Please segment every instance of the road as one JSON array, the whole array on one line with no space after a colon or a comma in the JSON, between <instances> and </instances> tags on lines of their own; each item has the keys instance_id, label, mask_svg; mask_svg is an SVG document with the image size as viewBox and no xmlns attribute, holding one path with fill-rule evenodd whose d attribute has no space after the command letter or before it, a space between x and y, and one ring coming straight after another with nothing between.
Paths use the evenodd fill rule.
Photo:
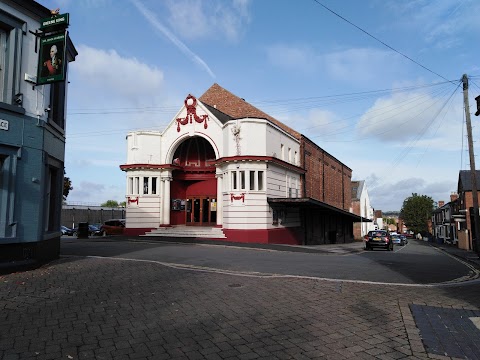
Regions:
<instances>
[{"instance_id":1,"label":"road","mask_svg":"<svg viewBox=\"0 0 480 360\"><path fill-rule=\"evenodd\" d=\"M131 242L127 241L115 241L115 238L93 238L86 240L78 240L71 238L63 238L61 254L67 256L94 256L122 258L126 259L158 262L163 264L242 273L253 273L265 275L279 275L368 282L402 284L434 284L455 282L474 277L476 273L472 268L425 242L411 241L405 246L395 246L393 252L381 250L351 252L346 254L326 253L304 253L297 251L271 251L267 249L244 248L217 245L169 243L162 241ZM362 244L357 244L358 249Z\"/></svg>"},{"instance_id":2,"label":"road","mask_svg":"<svg viewBox=\"0 0 480 360\"><path fill-rule=\"evenodd\" d=\"M212 245L122 241L107 239L74 240L62 239L61 258L37 269L0 276L0 359L153 359L223 360L230 359L465 359L480 360L480 280L452 283L472 274L472 269L425 243L413 241L406 247L396 247L394 251L361 251L361 244L346 247L324 246L314 253L303 253L289 246L279 251Z\"/></svg>"}]
</instances>

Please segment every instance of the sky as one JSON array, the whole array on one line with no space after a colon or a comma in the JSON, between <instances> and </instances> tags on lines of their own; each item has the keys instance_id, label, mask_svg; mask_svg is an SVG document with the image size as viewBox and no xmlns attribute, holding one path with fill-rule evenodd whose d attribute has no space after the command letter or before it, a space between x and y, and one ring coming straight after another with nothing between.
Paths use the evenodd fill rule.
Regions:
<instances>
[{"instance_id":1,"label":"sky","mask_svg":"<svg viewBox=\"0 0 480 360\"><path fill-rule=\"evenodd\" d=\"M67 199L68 204L96 205L110 200L125 201L126 174L118 167L126 162L126 136L129 131L150 129L162 131L181 108L188 93L200 97L212 84L216 83L308 137L351 169L353 180L365 180L371 204L375 210L399 211L405 199L415 193L429 196L435 201L449 201L451 193L457 191L458 171L470 169L463 95L462 76L466 74L469 81L469 99L475 154L480 154L479 130L475 99L480 93L480 20L480 2L472 0L207 0L38 0L45 7L70 14L70 36L78 52L76 60L70 64L69 73L65 169L73 187Z\"/></svg>"}]
</instances>

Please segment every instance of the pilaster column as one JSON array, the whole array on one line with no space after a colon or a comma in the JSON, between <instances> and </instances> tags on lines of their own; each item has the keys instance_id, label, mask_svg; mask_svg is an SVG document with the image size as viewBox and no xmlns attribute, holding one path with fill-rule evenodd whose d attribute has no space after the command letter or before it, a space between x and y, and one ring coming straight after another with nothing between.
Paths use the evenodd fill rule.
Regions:
<instances>
[{"instance_id":1,"label":"pilaster column","mask_svg":"<svg viewBox=\"0 0 480 360\"><path fill-rule=\"evenodd\" d=\"M223 174L219 173L216 174L217 182L217 219L216 221L218 226L221 226L223 223Z\"/></svg>"},{"instance_id":2,"label":"pilaster column","mask_svg":"<svg viewBox=\"0 0 480 360\"><path fill-rule=\"evenodd\" d=\"M164 225L170 225L170 211L171 205L170 207L171 202L170 187L170 181L172 180L170 171L169 173L162 174L161 178L162 184L162 205L161 224Z\"/></svg>"}]
</instances>

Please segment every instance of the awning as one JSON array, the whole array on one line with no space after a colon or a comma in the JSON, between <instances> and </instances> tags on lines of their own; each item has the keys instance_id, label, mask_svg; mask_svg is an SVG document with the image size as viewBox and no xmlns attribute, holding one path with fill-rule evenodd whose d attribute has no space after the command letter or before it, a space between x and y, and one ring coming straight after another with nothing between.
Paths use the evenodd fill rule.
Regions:
<instances>
[{"instance_id":1,"label":"awning","mask_svg":"<svg viewBox=\"0 0 480 360\"><path fill-rule=\"evenodd\" d=\"M333 213L350 218L354 222L372 222L372 220L365 218L355 214L335 207L320 201L310 198L267 198L267 202L271 205L280 205L288 207L292 207L306 209L310 208L313 209Z\"/></svg>"}]
</instances>

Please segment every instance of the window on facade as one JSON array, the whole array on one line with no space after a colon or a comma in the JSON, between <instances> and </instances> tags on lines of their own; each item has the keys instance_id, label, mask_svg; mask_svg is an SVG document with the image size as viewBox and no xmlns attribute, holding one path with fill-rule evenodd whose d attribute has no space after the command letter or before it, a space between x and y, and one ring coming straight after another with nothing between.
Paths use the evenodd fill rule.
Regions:
<instances>
[{"instance_id":1,"label":"window on facade","mask_svg":"<svg viewBox=\"0 0 480 360\"><path fill-rule=\"evenodd\" d=\"M296 150L294 153L294 164L297 165L298 163L298 154Z\"/></svg>"},{"instance_id":2,"label":"window on facade","mask_svg":"<svg viewBox=\"0 0 480 360\"><path fill-rule=\"evenodd\" d=\"M24 22L1 10L0 11L0 102L15 106L22 105L15 102L16 95L20 94L21 66L21 53L23 37L23 28L27 26Z\"/></svg>"},{"instance_id":3,"label":"window on facade","mask_svg":"<svg viewBox=\"0 0 480 360\"><path fill-rule=\"evenodd\" d=\"M66 86L64 81L60 82L50 84L50 102L48 116L49 121L54 123L64 130L65 126L65 108L66 104L65 99ZM67 65L65 65L65 73L67 70Z\"/></svg>"},{"instance_id":4,"label":"window on facade","mask_svg":"<svg viewBox=\"0 0 480 360\"><path fill-rule=\"evenodd\" d=\"M232 171L232 190L237 190L237 173L236 171Z\"/></svg>"},{"instance_id":5,"label":"window on facade","mask_svg":"<svg viewBox=\"0 0 480 360\"><path fill-rule=\"evenodd\" d=\"M281 159L284 160L285 158L285 151L284 146L285 145L281 144Z\"/></svg>"},{"instance_id":6,"label":"window on facade","mask_svg":"<svg viewBox=\"0 0 480 360\"><path fill-rule=\"evenodd\" d=\"M148 182L149 182L149 178L147 177L143 177L143 194L148 194L149 187Z\"/></svg>"},{"instance_id":7,"label":"window on facade","mask_svg":"<svg viewBox=\"0 0 480 360\"><path fill-rule=\"evenodd\" d=\"M5 160L5 156L2 156L0 153L0 193L3 188L3 165ZM0 198L1 200L1 195Z\"/></svg>"},{"instance_id":8,"label":"window on facade","mask_svg":"<svg viewBox=\"0 0 480 360\"><path fill-rule=\"evenodd\" d=\"M152 190L152 194L157 194L157 177L152 177L152 184L151 186Z\"/></svg>"},{"instance_id":9,"label":"window on facade","mask_svg":"<svg viewBox=\"0 0 480 360\"><path fill-rule=\"evenodd\" d=\"M261 191L264 189L264 172L262 171L258 171L257 177L258 179L258 190Z\"/></svg>"},{"instance_id":10,"label":"window on facade","mask_svg":"<svg viewBox=\"0 0 480 360\"><path fill-rule=\"evenodd\" d=\"M57 216L59 212L59 186L60 182L59 173L59 169L54 167L50 167L49 170L47 185L47 208L46 215L47 213L45 231L52 231L60 229L60 224L58 223Z\"/></svg>"},{"instance_id":11,"label":"window on facade","mask_svg":"<svg viewBox=\"0 0 480 360\"><path fill-rule=\"evenodd\" d=\"M239 171L240 181L240 189L243 190L247 187L246 186L245 181L246 181L245 176L245 171Z\"/></svg>"},{"instance_id":12,"label":"window on facade","mask_svg":"<svg viewBox=\"0 0 480 360\"><path fill-rule=\"evenodd\" d=\"M129 177L128 180L128 194L133 194L134 185L134 181L133 177Z\"/></svg>"},{"instance_id":13,"label":"window on facade","mask_svg":"<svg viewBox=\"0 0 480 360\"><path fill-rule=\"evenodd\" d=\"M250 183L249 188L251 190L255 190L255 171L250 171L249 174L249 185Z\"/></svg>"},{"instance_id":14,"label":"window on facade","mask_svg":"<svg viewBox=\"0 0 480 360\"><path fill-rule=\"evenodd\" d=\"M137 194L141 193L140 192L139 190L140 184L139 177L135 177L134 180L134 192L132 193Z\"/></svg>"},{"instance_id":15,"label":"window on facade","mask_svg":"<svg viewBox=\"0 0 480 360\"><path fill-rule=\"evenodd\" d=\"M226 172L224 173L223 174L223 182L222 180L223 185L223 189L224 191L228 191L229 189L229 180L228 173Z\"/></svg>"},{"instance_id":16,"label":"window on facade","mask_svg":"<svg viewBox=\"0 0 480 360\"><path fill-rule=\"evenodd\" d=\"M292 159L291 158L291 148L288 148L288 162L292 163L291 162Z\"/></svg>"}]
</instances>

